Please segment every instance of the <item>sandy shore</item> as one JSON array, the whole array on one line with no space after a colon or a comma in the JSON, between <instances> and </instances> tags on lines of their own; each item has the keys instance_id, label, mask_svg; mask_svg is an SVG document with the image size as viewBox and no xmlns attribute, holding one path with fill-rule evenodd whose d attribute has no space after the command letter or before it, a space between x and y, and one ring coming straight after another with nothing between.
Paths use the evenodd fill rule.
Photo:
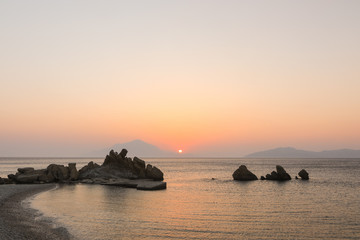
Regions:
<instances>
[{"instance_id":1,"label":"sandy shore","mask_svg":"<svg viewBox=\"0 0 360 240\"><path fill-rule=\"evenodd\" d=\"M50 224L44 221L39 220L35 220L36 211L32 209L23 206L22 201L40 192L52 189L56 186L55 184L33 185L17 185L12 184L8 185L0 185L0 240L10 240L35 239L39 240L52 239L57 239L61 240L68 239L73 239L64 228L52 228Z\"/></svg>"}]
</instances>

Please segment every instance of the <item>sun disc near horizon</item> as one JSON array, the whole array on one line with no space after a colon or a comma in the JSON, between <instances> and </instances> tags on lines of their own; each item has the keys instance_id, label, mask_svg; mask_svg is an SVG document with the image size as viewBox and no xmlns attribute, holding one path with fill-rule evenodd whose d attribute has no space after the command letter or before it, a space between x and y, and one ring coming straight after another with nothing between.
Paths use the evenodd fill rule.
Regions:
<instances>
[{"instance_id":1,"label":"sun disc near horizon","mask_svg":"<svg viewBox=\"0 0 360 240\"><path fill-rule=\"evenodd\" d=\"M184 151L181 149L179 149L178 152L180 154Z\"/></svg>"}]
</instances>

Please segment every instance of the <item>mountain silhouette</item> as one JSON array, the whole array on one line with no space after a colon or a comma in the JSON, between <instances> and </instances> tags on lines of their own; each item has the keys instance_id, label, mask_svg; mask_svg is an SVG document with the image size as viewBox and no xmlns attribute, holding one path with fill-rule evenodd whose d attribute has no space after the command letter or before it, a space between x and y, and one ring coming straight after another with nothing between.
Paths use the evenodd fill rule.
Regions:
<instances>
[{"instance_id":1,"label":"mountain silhouette","mask_svg":"<svg viewBox=\"0 0 360 240\"><path fill-rule=\"evenodd\" d=\"M244 156L246 158L360 158L360 150L344 149L333 150L321 151L322 152L309 151L301 150L290 147L284 147L282 148L278 148L262 151L257 152Z\"/></svg>"},{"instance_id":2,"label":"mountain silhouette","mask_svg":"<svg viewBox=\"0 0 360 240\"><path fill-rule=\"evenodd\" d=\"M137 139L129 142L118 144L116 144L108 148L103 149L90 153L89 155L93 157L105 157L110 151L112 149L115 151L119 152L124 148L128 150L128 155L131 157L136 156L141 158L142 157L173 157L177 156L177 153L162 150L156 146L145 142L141 140Z\"/></svg>"}]
</instances>

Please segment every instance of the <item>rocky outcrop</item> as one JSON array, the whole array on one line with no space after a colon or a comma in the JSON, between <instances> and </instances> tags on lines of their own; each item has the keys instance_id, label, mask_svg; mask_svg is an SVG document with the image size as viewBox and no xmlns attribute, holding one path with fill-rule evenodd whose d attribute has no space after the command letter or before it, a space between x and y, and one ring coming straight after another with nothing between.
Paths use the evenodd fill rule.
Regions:
<instances>
[{"instance_id":1,"label":"rocky outcrop","mask_svg":"<svg viewBox=\"0 0 360 240\"><path fill-rule=\"evenodd\" d=\"M304 169L302 169L298 174L302 180L309 180L309 176L308 172Z\"/></svg>"},{"instance_id":2,"label":"rocky outcrop","mask_svg":"<svg viewBox=\"0 0 360 240\"><path fill-rule=\"evenodd\" d=\"M7 183L12 183L12 182L16 183L25 184L42 183L61 182L65 182L70 181L77 180L78 172L77 172L75 164L71 164L67 167L63 165L51 164L45 169L36 170L30 167L24 168L18 168L18 172L15 174L9 174L8 177Z\"/></svg>"},{"instance_id":3,"label":"rocky outcrop","mask_svg":"<svg viewBox=\"0 0 360 240\"><path fill-rule=\"evenodd\" d=\"M45 169L36 170L32 167L18 168L18 172L15 174L9 174L7 179L0 178L0 184L14 183L23 184L32 184L57 182L64 183L77 183L98 184L131 187L141 190L155 190L166 189L166 182L161 182L163 179L163 172L156 167L149 164L147 165L142 159L135 157L132 159L126 156L128 151L124 149L119 153L112 150L105 158L104 163L100 165L91 161L77 172L76 163L69 163L67 166L55 164L51 164Z\"/></svg>"},{"instance_id":4,"label":"rocky outcrop","mask_svg":"<svg viewBox=\"0 0 360 240\"><path fill-rule=\"evenodd\" d=\"M265 180L284 181L291 180L291 176L287 173L283 167L279 165L276 166L276 171L272 171L271 174L267 174L265 177Z\"/></svg>"},{"instance_id":5,"label":"rocky outcrop","mask_svg":"<svg viewBox=\"0 0 360 240\"><path fill-rule=\"evenodd\" d=\"M241 181L245 181L258 180L258 177L250 171L249 171L245 165L241 165L232 175L234 180Z\"/></svg>"},{"instance_id":6,"label":"rocky outcrop","mask_svg":"<svg viewBox=\"0 0 360 240\"><path fill-rule=\"evenodd\" d=\"M161 170L149 164L146 166L146 162L136 157L133 159L126 157L127 151L128 150L124 149L119 153L118 153L113 150L111 150L105 159L103 164L101 166L90 163L79 171L79 179L88 179L101 178L114 179L118 178L133 179L150 179L158 181L163 181L163 174Z\"/></svg>"}]
</instances>

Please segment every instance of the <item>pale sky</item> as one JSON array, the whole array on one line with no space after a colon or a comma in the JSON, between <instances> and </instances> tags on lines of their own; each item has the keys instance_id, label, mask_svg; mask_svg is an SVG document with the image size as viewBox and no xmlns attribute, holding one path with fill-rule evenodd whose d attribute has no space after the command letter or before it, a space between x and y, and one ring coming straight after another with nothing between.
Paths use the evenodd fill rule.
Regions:
<instances>
[{"instance_id":1,"label":"pale sky","mask_svg":"<svg viewBox=\"0 0 360 240\"><path fill-rule=\"evenodd\" d=\"M360 1L337 0L279 1L258 0L240 1L168 1L79 1L23 1L1 0L0 8L0 156L74 155L137 139L141 139L165 150L176 151L181 148L186 153L240 156L269 148L290 146L307 150L322 150L344 148L360 149Z\"/></svg>"}]
</instances>

